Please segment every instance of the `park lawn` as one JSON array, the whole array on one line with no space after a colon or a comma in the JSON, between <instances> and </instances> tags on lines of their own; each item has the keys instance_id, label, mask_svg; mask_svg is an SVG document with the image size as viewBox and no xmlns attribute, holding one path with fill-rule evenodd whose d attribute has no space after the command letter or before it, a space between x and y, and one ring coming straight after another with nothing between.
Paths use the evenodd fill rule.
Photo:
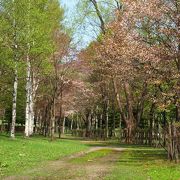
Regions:
<instances>
[{"instance_id":1,"label":"park lawn","mask_svg":"<svg viewBox=\"0 0 180 180\"><path fill-rule=\"evenodd\" d=\"M142 146L132 145L121 145L117 142L108 141L104 142L90 141L92 142L83 143L75 139L74 140L62 139L51 142L46 138L42 137L33 137L28 139L24 139L21 135L14 140L4 136L0 135L0 180L2 176L17 175L23 174L24 171L41 166L46 164L47 161L60 159L60 158L80 151L84 151L93 146L104 146L105 148L101 150L89 153L84 156L75 158L70 161L76 164L80 163L81 164L96 160L100 158L104 157L111 153L111 150L107 149L106 150L106 146L122 147L127 148L119 154L119 161L115 164L113 169L111 173L106 177L106 180L172 180L180 180L180 164L177 165L166 160L166 156L165 151L161 149L156 149Z\"/></svg>"},{"instance_id":2,"label":"park lawn","mask_svg":"<svg viewBox=\"0 0 180 180\"><path fill-rule=\"evenodd\" d=\"M119 160L115 166L115 167L110 175L106 177L106 180L180 180L180 164L176 164L168 161L164 150L145 147L141 147L136 146L128 148L125 151L121 153Z\"/></svg>"},{"instance_id":3,"label":"park lawn","mask_svg":"<svg viewBox=\"0 0 180 180\"><path fill-rule=\"evenodd\" d=\"M81 151L88 149L88 146L83 144L79 141L75 140L70 140L62 139L51 142L46 138L42 137L33 137L28 139L24 139L21 135L14 140L11 139L2 135L0 135L0 180L2 176L17 175L22 173L22 172L31 168L34 167L41 165L47 161L51 160L55 160L68 155Z\"/></svg>"}]
</instances>

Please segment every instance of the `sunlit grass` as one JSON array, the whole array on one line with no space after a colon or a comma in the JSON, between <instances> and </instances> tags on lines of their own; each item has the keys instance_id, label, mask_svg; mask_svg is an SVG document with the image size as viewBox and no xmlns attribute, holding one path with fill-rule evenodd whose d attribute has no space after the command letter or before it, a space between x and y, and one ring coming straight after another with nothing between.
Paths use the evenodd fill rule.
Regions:
<instances>
[{"instance_id":1,"label":"sunlit grass","mask_svg":"<svg viewBox=\"0 0 180 180\"><path fill-rule=\"evenodd\" d=\"M78 141L75 141L62 139L51 142L47 138L41 137L35 137L27 139L22 138L24 137L19 137L14 140L10 139L9 138L4 136L0 136L0 177L9 175L14 174L19 174L23 171L32 167L35 167L49 160L55 160L60 158L64 156L67 156L76 152L84 150L88 148L87 146L83 144Z\"/></svg>"},{"instance_id":2,"label":"sunlit grass","mask_svg":"<svg viewBox=\"0 0 180 180\"><path fill-rule=\"evenodd\" d=\"M98 158L101 158L106 156L112 152L112 150L108 149L100 149L102 150L98 150L96 151L90 152L85 155L71 160L71 162L76 163L81 163L92 162L95 161L93 160L98 161Z\"/></svg>"},{"instance_id":3,"label":"sunlit grass","mask_svg":"<svg viewBox=\"0 0 180 180\"><path fill-rule=\"evenodd\" d=\"M136 147L132 148L131 146L131 148L127 150L120 155L119 160L116 165L116 166L112 172L106 179L107 180L179 180L180 178L180 164L171 163L166 159L166 155L164 151L160 149L146 148L144 147L143 149Z\"/></svg>"}]
</instances>

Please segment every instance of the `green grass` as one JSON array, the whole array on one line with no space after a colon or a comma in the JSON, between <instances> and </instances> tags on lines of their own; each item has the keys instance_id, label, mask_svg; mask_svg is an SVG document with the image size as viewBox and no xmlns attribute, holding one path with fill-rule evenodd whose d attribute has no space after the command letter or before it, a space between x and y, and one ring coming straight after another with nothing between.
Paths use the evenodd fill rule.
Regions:
<instances>
[{"instance_id":1,"label":"green grass","mask_svg":"<svg viewBox=\"0 0 180 180\"><path fill-rule=\"evenodd\" d=\"M68 155L81 151L86 150L90 147L97 146L105 146L103 147L109 146L122 147L127 148L125 151L120 153L118 162L116 163L112 172L105 180L180 180L180 164L171 163L167 161L165 151L161 149L156 149L142 146L132 145L121 145L116 141L99 142L95 141L88 141L83 144L78 140L74 139L70 140L64 139L58 140L51 142L46 138L42 137L34 137L26 139L20 136L13 140L5 136L0 135L0 179L5 176L12 175L21 175L24 171L29 170L32 168L41 167L49 160L55 160ZM102 149L97 151L88 153L80 157L74 158L70 162L79 164L83 163L96 162L100 158L104 157L110 154L113 150L106 149Z\"/></svg>"},{"instance_id":2,"label":"green grass","mask_svg":"<svg viewBox=\"0 0 180 180\"><path fill-rule=\"evenodd\" d=\"M27 139L23 139L25 138L19 136L14 140L11 139L7 137L0 135L0 178L4 176L19 174L25 170L34 167L38 166L49 160L55 160L68 155L84 150L88 148L89 147L85 145L76 140L66 140L64 139L58 140L51 142L47 139L42 137L35 137Z\"/></svg>"},{"instance_id":3,"label":"green grass","mask_svg":"<svg viewBox=\"0 0 180 180\"><path fill-rule=\"evenodd\" d=\"M175 164L170 162L166 160L166 155L164 151L160 149L156 149L144 147L132 146L120 155L119 161L117 162L116 166L112 172L106 179L107 180L120 180L118 179L125 180L179 180L180 178L180 164Z\"/></svg>"},{"instance_id":4,"label":"green grass","mask_svg":"<svg viewBox=\"0 0 180 180\"><path fill-rule=\"evenodd\" d=\"M79 157L71 160L71 162L76 163L84 163L91 162L95 160L98 161L98 158L101 158L106 156L112 152L112 150L106 149L101 149L101 150L90 152L88 153L84 156Z\"/></svg>"}]
</instances>

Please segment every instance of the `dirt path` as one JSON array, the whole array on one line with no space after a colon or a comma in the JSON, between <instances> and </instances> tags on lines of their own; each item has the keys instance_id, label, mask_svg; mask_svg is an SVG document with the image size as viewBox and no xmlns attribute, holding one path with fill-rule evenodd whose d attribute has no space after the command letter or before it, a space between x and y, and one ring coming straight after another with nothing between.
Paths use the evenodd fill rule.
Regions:
<instances>
[{"instance_id":1,"label":"dirt path","mask_svg":"<svg viewBox=\"0 0 180 180\"><path fill-rule=\"evenodd\" d=\"M124 150L123 148L109 147L100 147L96 146L85 152L81 152L68 157L66 157L60 160L54 161L52 161L42 167L37 168L23 173L26 175L19 176L17 177L13 176L5 178L4 180L103 180L104 177L110 173L115 164L118 160L120 155L120 152ZM104 156L95 158L92 160L87 160L83 162L76 162L77 159L86 157L89 153L96 153L102 150L106 150L109 152Z\"/></svg>"}]
</instances>

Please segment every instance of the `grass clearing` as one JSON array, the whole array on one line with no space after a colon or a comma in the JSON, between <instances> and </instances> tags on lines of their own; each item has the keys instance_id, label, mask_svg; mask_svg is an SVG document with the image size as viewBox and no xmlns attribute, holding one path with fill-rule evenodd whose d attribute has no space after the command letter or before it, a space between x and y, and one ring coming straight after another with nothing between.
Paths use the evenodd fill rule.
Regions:
<instances>
[{"instance_id":1,"label":"grass clearing","mask_svg":"<svg viewBox=\"0 0 180 180\"><path fill-rule=\"evenodd\" d=\"M13 140L8 137L2 136L1 134L0 139L0 177L6 176L10 175L21 174L21 172L27 169L38 166L45 162L49 160L56 160L62 157L67 156L74 153L88 149L88 146L85 145L76 140L68 140L62 139L51 142L46 138L42 137L34 137L27 139L22 138L24 137L19 136L14 140Z\"/></svg>"},{"instance_id":2,"label":"grass clearing","mask_svg":"<svg viewBox=\"0 0 180 180\"><path fill-rule=\"evenodd\" d=\"M132 147L124 152L121 153L119 160L116 165L116 166L112 172L107 178L106 176L106 180L120 180L118 179L125 180L179 180L180 178L180 164L175 164L170 162L166 160L166 155L164 151L165 150L142 147L138 147L138 146L134 148Z\"/></svg>"}]
</instances>

